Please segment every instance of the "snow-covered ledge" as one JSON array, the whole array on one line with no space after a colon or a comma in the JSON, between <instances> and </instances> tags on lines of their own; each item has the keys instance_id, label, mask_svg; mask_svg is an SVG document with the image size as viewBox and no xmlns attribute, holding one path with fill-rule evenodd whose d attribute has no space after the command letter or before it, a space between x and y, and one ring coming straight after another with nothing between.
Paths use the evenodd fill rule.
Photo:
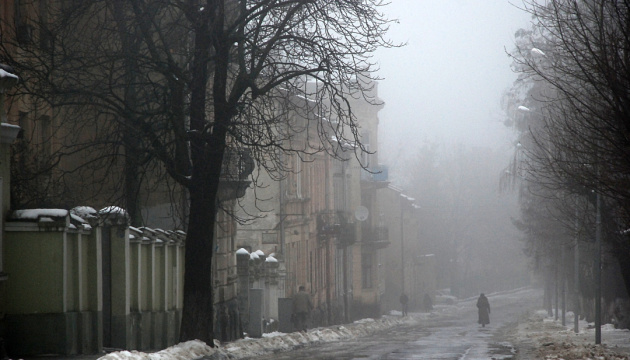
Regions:
<instances>
[{"instance_id":1,"label":"snow-covered ledge","mask_svg":"<svg viewBox=\"0 0 630 360\"><path fill-rule=\"evenodd\" d=\"M21 128L19 126L6 123L1 123L1 129L0 131L1 137L0 139L2 144L12 144L15 140Z\"/></svg>"},{"instance_id":2,"label":"snow-covered ledge","mask_svg":"<svg viewBox=\"0 0 630 360\"><path fill-rule=\"evenodd\" d=\"M4 93L11 88L16 85L19 79L17 75L13 74L13 69L5 64L0 64L0 93Z\"/></svg>"}]
</instances>

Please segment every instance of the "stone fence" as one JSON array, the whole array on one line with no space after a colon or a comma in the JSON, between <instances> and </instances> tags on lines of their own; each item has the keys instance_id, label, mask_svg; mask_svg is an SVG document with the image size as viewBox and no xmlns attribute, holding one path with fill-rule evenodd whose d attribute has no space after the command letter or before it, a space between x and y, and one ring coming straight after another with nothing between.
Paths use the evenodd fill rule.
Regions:
<instances>
[{"instance_id":1,"label":"stone fence","mask_svg":"<svg viewBox=\"0 0 630 360\"><path fill-rule=\"evenodd\" d=\"M12 356L95 354L109 348L147 350L164 348L177 342L183 295L184 245L185 233L178 231L130 227L125 212L115 206L97 211L88 207L70 209L37 209L12 211L7 219L4 237L5 271L9 276L0 289L0 311L5 314L2 325L7 352Z\"/></svg>"}]
</instances>

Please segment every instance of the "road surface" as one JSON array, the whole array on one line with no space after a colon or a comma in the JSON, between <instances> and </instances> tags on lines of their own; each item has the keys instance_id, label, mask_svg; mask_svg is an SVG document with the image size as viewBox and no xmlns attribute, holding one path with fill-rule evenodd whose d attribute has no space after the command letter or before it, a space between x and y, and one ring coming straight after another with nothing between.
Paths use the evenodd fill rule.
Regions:
<instances>
[{"instance_id":1,"label":"road surface","mask_svg":"<svg viewBox=\"0 0 630 360\"><path fill-rule=\"evenodd\" d=\"M386 360L409 359L456 359L460 360L483 359L515 359L515 349L505 338L505 333L509 327L517 322L519 316L539 305L539 292L532 292L525 296L511 296L503 294L488 297L491 305L490 325L483 328L477 324L477 312L474 299L460 302L457 310L438 315L413 326L401 326L367 337L332 343L317 344L287 352L281 352L264 356L257 356L256 359L311 359L324 360L333 359L337 360L380 359Z\"/></svg>"}]
</instances>

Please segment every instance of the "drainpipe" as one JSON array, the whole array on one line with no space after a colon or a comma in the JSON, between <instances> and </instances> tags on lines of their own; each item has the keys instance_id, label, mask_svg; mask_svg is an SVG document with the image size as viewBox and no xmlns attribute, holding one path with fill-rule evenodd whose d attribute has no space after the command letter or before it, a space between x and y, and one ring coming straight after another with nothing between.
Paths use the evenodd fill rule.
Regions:
<instances>
[{"instance_id":1,"label":"drainpipe","mask_svg":"<svg viewBox=\"0 0 630 360\"><path fill-rule=\"evenodd\" d=\"M344 242L343 247L343 285L344 317L345 324L350 322L349 309L347 269L347 264L348 258L347 253L348 249L348 244ZM346 212L347 210L347 197L346 174L346 164L344 159L342 165L342 183L343 205L343 211Z\"/></svg>"}]
</instances>

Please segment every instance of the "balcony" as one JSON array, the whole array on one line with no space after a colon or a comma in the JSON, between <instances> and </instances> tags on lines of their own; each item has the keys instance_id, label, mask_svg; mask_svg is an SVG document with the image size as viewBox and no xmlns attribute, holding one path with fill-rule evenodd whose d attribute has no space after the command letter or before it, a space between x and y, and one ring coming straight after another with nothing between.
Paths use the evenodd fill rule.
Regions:
<instances>
[{"instance_id":1,"label":"balcony","mask_svg":"<svg viewBox=\"0 0 630 360\"><path fill-rule=\"evenodd\" d=\"M367 168L369 169L361 169L361 181L363 187L372 187L376 189L385 187L389 184L388 179L388 170L387 166L383 165L377 165Z\"/></svg>"},{"instance_id":2,"label":"balcony","mask_svg":"<svg viewBox=\"0 0 630 360\"><path fill-rule=\"evenodd\" d=\"M345 246L350 245L355 242L356 238L355 223L348 223L346 217L342 211L332 212L322 212L317 215L317 236L320 241L326 241L335 238L339 241L339 246Z\"/></svg>"},{"instance_id":3,"label":"balcony","mask_svg":"<svg viewBox=\"0 0 630 360\"><path fill-rule=\"evenodd\" d=\"M388 227L384 226L362 226L362 242L364 246L369 246L375 250L382 249L386 247L390 244L388 231Z\"/></svg>"},{"instance_id":4,"label":"balcony","mask_svg":"<svg viewBox=\"0 0 630 360\"><path fill-rule=\"evenodd\" d=\"M218 195L220 201L225 201L239 198L244 196L246 191L249 186L250 182L248 178L255 166L254 161L248 149L226 150L224 157L223 166L221 175Z\"/></svg>"}]
</instances>

